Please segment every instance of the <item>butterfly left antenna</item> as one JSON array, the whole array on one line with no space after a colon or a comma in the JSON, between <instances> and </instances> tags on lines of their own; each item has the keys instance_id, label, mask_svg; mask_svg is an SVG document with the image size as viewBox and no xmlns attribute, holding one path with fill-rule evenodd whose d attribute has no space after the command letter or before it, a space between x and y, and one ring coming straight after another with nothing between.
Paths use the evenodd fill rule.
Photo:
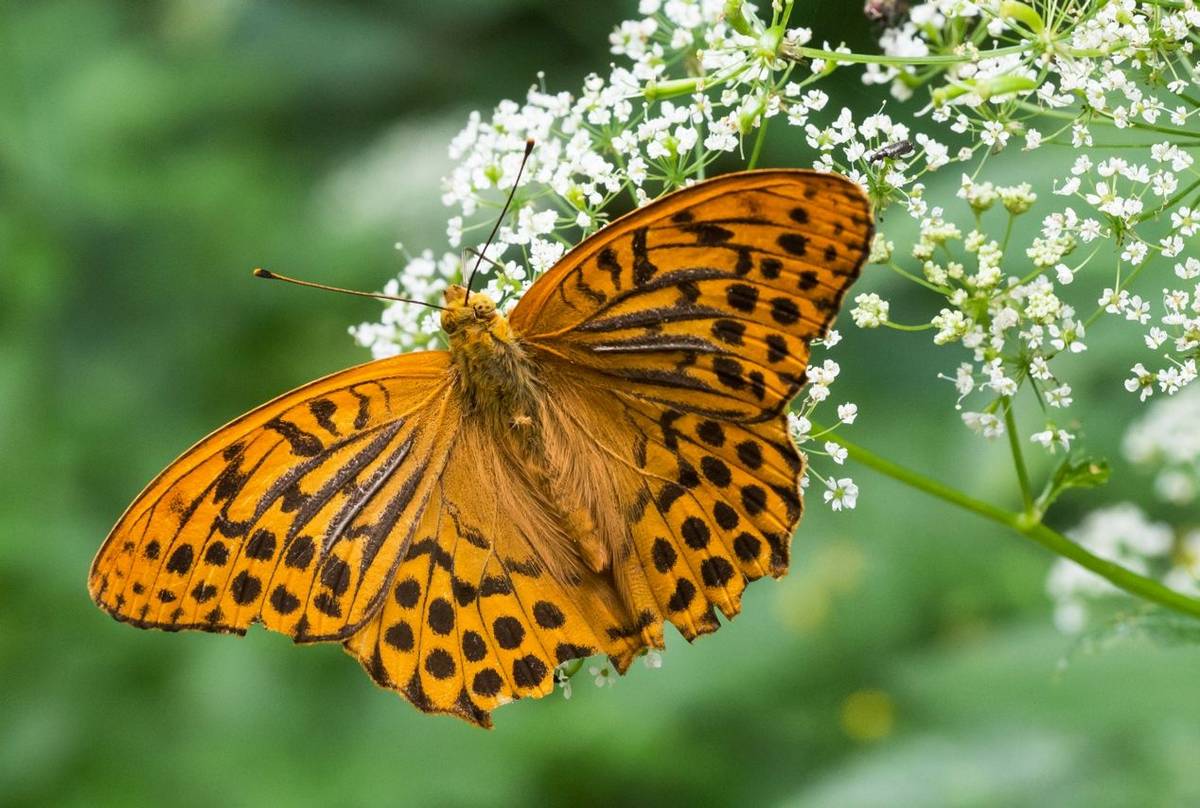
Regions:
<instances>
[{"instance_id":1,"label":"butterfly left antenna","mask_svg":"<svg viewBox=\"0 0 1200 808\"><path fill-rule=\"evenodd\" d=\"M511 204L528 159L534 147L535 141L531 138L526 141L524 154L515 180L500 214L482 250L476 251L477 259L467 279L466 287L468 300L472 289L473 280L481 263L484 258L484 254L494 239Z\"/></svg>"},{"instance_id":2,"label":"butterfly left antenna","mask_svg":"<svg viewBox=\"0 0 1200 808\"><path fill-rule=\"evenodd\" d=\"M429 307L433 309L445 311L445 307L424 301L379 293L373 293L347 289L318 283L300 280L278 274L262 268L255 268L252 273L256 277L284 281L292 284L351 295L416 304Z\"/></svg>"}]
</instances>

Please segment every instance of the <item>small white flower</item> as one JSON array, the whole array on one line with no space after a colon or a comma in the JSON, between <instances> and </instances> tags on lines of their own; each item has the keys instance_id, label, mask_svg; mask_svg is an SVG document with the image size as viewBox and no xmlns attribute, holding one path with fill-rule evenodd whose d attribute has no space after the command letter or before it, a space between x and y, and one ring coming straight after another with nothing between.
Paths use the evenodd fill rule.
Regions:
<instances>
[{"instance_id":1,"label":"small white flower","mask_svg":"<svg viewBox=\"0 0 1200 808\"><path fill-rule=\"evenodd\" d=\"M1183 264L1176 263L1174 269L1176 275L1181 279L1188 280L1200 278L1200 260L1193 257L1188 257Z\"/></svg>"},{"instance_id":2,"label":"small white flower","mask_svg":"<svg viewBox=\"0 0 1200 808\"><path fill-rule=\"evenodd\" d=\"M838 511L845 509L855 509L859 490L851 478L845 478L835 479L831 478L826 481L827 489L823 494L825 502L831 506L833 510Z\"/></svg>"},{"instance_id":3,"label":"small white flower","mask_svg":"<svg viewBox=\"0 0 1200 808\"><path fill-rule=\"evenodd\" d=\"M1039 444L1052 453L1054 453L1058 447L1069 450L1070 443L1074 436L1064 430L1055 428L1053 426L1041 432L1036 433L1031 436L1032 441Z\"/></svg>"},{"instance_id":4,"label":"small white flower","mask_svg":"<svg viewBox=\"0 0 1200 808\"><path fill-rule=\"evenodd\" d=\"M960 414L965 425L974 432L982 435L986 438L994 438L1004 434L1005 429L1003 421L993 413L975 412L966 411Z\"/></svg>"},{"instance_id":5,"label":"small white flower","mask_svg":"<svg viewBox=\"0 0 1200 808\"><path fill-rule=\"evenodd\" d=\"M1139 400L1143 401L1152 395L1154 390L1155 375L1147 371L1142 363L1138 363L1131 368L1132 377L1125 380L1124 384L1126 391L1139 393Z\"/></svg>"},{"instance_id":6,"label":"small white flower","mask_svg":"<svg viewBox=\"0 0 1200 808\"><path fill-rule=\"evenodd\" d=\"M573 690L571 680L561 669L555 671L555 680L561 689L562 695L565 700L569 700L573 694Z\"/></svg>"},{"instance_id":7,"label":"small white flower","mask_svg":"<svg viewBox=\"0 0 1200 808\"><path fill-rule=\"evenodd\" d=\"M615 677L612 671L607 665L595 666L589 666L589 674L593 677L594 683L597 687L602 688L615 684Z\"/></svg>"},{"instance_id":8,"label":"small white flower","mask_svg":"<svg viewBox=\"0 0 1200 808\"><path fill-rule=\"evenodd\" d=\"M825 450L836 465L843 465L848 456L848 451L835 442L827 441L824 445Z\"/></svg>"},{"instance_id":9,"label":"small white flower","mask_svg":"<svg viewBox=\"0 0 1200 808\"><path fill-rule=\"evenodd\" d=\"M787 415L789 433L793 441L798 444L807 441L811 433L812 425L808 418L789 411Z\"/></svg>"},{"instance_id":10,"label":"small white flower","mask_svg":"<svg viewBox=\"0 0 1200 808\"><path fill-rule=\"evenodd\" d=\"M844 403L837 406L837 411L840 422L848 425L853 424L857 417L858 413L858 408L856 404L852 403Z\"/></svg>"}]
</instances>

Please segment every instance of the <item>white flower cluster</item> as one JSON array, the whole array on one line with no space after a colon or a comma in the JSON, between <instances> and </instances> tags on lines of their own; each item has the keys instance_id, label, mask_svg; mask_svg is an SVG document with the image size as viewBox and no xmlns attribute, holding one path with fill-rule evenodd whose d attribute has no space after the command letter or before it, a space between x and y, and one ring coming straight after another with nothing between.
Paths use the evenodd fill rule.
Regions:
<instances>
[{"instance_id":1,"label":"white flower cluster","mask_svg":"<svg viewBox=\"0 0 1200 808\"><path fill-rule=\"evenodd\" d=\"M990 220L988 212L1001 217L997 231L1010 233L1013 219L1029 211L1038 198L1029 185L998 186L963 175L959 194L974 217L976 228L965 234L936 206L921 218L919 235L910 252L915 266L906 270L891 247L876 251L876 259L944 299L940 311L923 326L901 326L890 321L890 304L874 293L857 294L851 316L858 326L868 328L887 326L909 330L931 329L937 345L960 344L970 352L971 362L960 363L953 377L945 376L957 389L960 410L967 396L984 397L977 408L962 412L962 421L973 431L991 439L1006 434L1005 410L1022 384L1030 384L1050 414L1073 404L1072 387L1058 377L1059 358L1086 351L1086 328L1073 307L1059 296L1064 280L1069 284L1077 268L1064 263L1080 244L1088 241L1089 224L1072 215L1054 214L1045 218L1040 235L1024 250L988 236L982 229ZM1068 449L1074 436L1048 418L1029 438L1050 452ZM1016 265L1026 271L1022 275L1007 273L1004 268Z\"/></svg>"},{"instance_id":2,"label":"white flower cluster","mask_svg":"<svg viewBox=\"0 0 1200 808\"><path fill-rule=\"evenodd\" d=\"M1200 40L1200 10L1194 0L1067 0L1052 5L997 1L934 0L914 5L907 18L881 34L883 52L899 60L963 56L941 71L917 64L868 65L866 82L890 82L893 96L908 99L922 84L931 87L931 118L972 139L955 158L968 159L982 146L985 152L1000 151L1019 135L1026 151L1051 144L1101 151L1096 134L1115 140L1119 129L1154 139L1147 143L1121 142L1122 155L1098 160L1085 150L1054 183L1055 193L1080 206L1082 213L1069 206L1046 217L1046 236L1026 250L1034 267L1052 270L1054 282L1063 287L1097 254L1117 279L1099 301L1104 312L1145 327L1142 337L1150 351L1163 351L1160 366L1150 370L1138 362L1124 386L1144 399L1156 391L1172 394L1196 380L1200 338L1200 262L1187 253L1200 229L1200 198L1191 148L1200 146L1200 131L1194 126L1200 107L1193 94L1200 81L1194 66L1194 44ZM1156 270L1174 263L1175 277L1155 286L1162 291L1162 308L1155 314L1156 294L1132 292L1131 283L1155 257L1167 259ZM972 317L952 307L937 324L939 342L971 339ZM995 200L988 183L965 182L961 194L975 207ZM925 216L919 186L907 192L909 209L917 217ZM867 328L879 325L878 301L860 309ZM989 275L981 259L980 281L996 277L998 254ZM1088 253L1079 261L1064 260L1079 247ZM1046 298L1054 294L1046 278Z\"/></svg>"},{"instance_id":3,"label":"white flower cluster","mask_svg":"<svg viewBox=\"0 0 1200 808\"><path fill-rule=\"evenodd\" d=\"M826 457L837 466L843 465L848 457L847 450L832 440L821 440L840 426L853 424L858 416L858 406L850 401L837 405L837 423L815 431L811 418L818 405L829 399L831 387L841 372L840 366L834 360L824 359L819 366L814 362L807 371L809 383L799 410L788 413L789 435L810 461L806 465L800 486L807 488L812 477L816 477L825 487L823 499L834 511L849 510L856 508L859 489L851 477L839 477L835 470L826 476L812 466L811 460L814 455ZM832 331L820 344L827 348L835 346L842 339L837 331Z\"/></svg>"},{"instance_id":4,"label":"white flower cluster","mask_svg":"<svg viewBox=\"0 0 1200 808\"><path fill-rule=\"evenodd\" d=\"M1190 149L1200 146L1194 45L1200 40L1200 13L1194 0L1059 0L1052 4L1002 0L930 0L896 7L881 35L882 56L853 54L839 44L814 47L812 31L789 25L795 0L775 0L758 17L753 6L733 0L640 0L638 18L618 24L608 43L616 61L607 73L587 76L578 94L550 91L541 78L520 101L503 101L487 116L475 113L449 147L454 166L444 182L443 202L453 210L446 231L450 252L412 256L389 291L432 301L471 265L515 181L529 138L537 143L497 237L484 255L485 289L506 308L568 249L621 211L703 178L714 159L736 151L754 168L771 121L781 119L811 151L813 167L845 174L865 188L880 213L898 203L921 225L916 244L906 251L880 233L871 257L940 297L938 315L914 326L897 323L889 301L870 291L857 295L850 316L859 327L931 331L935 344L961 346L969 353L951 377L960 402L974 398L962 421L985 437L1002 436L1010 429L1012 399L1023 386L1033 390L1045 416L1020 439L1064 454L1076 440L1058 414L1073 403L1073 388L1060 377L1068 358L1087 349L1087 331L1106 315L1142 328L1141 341L1161 358L1137 364L1125 386L1141 396L1178 392L1195 380L1200 352L1200 262L1194 246L1200 227L1200 182ZM1012 244L1012 221L1037 205L1038 195L1029 183L993 184L982 174L992 153L1016 149L1073 148L1060 176L1042 179L1055 209L1041 213L1042 230L1030 243ZM351 333L377 356L440 344L437 317L417 306L393 304L378 322L359 324ZM931 102L915 117L895 118L884 106L860 120L814 85L857 63L867 85L888 84L895 98L927 94ZM974 221L963 225L946 213L949 200L928 200L924 176L952 163L966 170L958 194ZM809 373L814 383L791 428L808 453L844 458L833 442L815 451L810 410L828 394L827 363ZM853 507L858 493L851 479L816 473L834 510ZM1097 306L1072 283L1084 269L1113 279Z\"/></svg>"},{"instance_id":5,"label":"white flower cluster","mask_svg":"<svg viewBox=\"0 0 1200 808\"><path fill-rule=\"evenodd\" d=\"M641 0L642 18L621 23L610 37L610 51L621 59L606 76L590 74L578 94L548 91L541 81L529 89L523 102L503 100L487 120L476 111L448 148L454 166L443 182L443 203L455 211L447 226L447 239L451 248L471 247L465 262L449 254L435 262L428 253L408 260L398 279L404 295L434 302L447 284L462 280L464 266L470 269L515 179L529 139L536 143L510 210L484 259L495 267L483 289L505 307L511 307L537 276L551 267L568 248L604 224L617 206L640 205L665 192L703 178L708 165L722 153L739 150L744 135L783 110L797 124L825 103L824 95L801 95L784 64L740 23L726 20L724 0ZM350 330L357 341L378 356L442 344L435 315L427 309L401 303L388 306L380 323L365 323ZM781 41L797 45L808 41L808 31L781 29ZM692 75L677 79L669 73L685 62Z\"/></svg>"},{"instance_id":6,"label":"white flower cluster","mask_svg":"<svg viewBox=\"0 0 1200 808\"><path fill-rule=\"evenodd\" d=\"M946 305L923 326L894 323L890 303L875 293L860 293L850 314L860 328L931 329L937 345L961 343L973 356L951 377L960 398L982 393L986 399L961 416L967 427L989 438L1004 435L1009 401L1022 385L1031 385L1047 417L1027 438L1049 451L1068 450L1075 436L1055 423L1054 412L1072 403L1072 387L1059 379L1060 358L1086 350L1086 330L1103 314L1139 325L1144 345L1163 359L1151 369L1137 362L1124 386L1144 399L1156 392L1174 394L1196 380L1200 343L1200 262L1193 254L1200 227L1200 183L1190 148L1200 147L1199 104L1191 94L1200 84L1192 53L1200 36L1200 12L1193 1L1162 3L1152 0L1069 0L1051 5L1005 1L933 0L919 4L881 35L881 47L894 63L866 67L866 83L890 83L893 95L904 100L926 85L932 98L929 119L970 140L954 154L927 135L916 135L930 171L950 162L984 158L970 175L964 173L958 194L971 208L975 227L964 235L942 206L929 207L923 185L907 175L904 155L868 165L858 177L882 205L898 199L920 223L920 235L910 254L918 266L902 267L886 234L878 234L872 258L944 298ZM1043 216L1042 233L1022 250L1010 243L1012 220L1033 206L1038 199L1029 183L1000 186L978 178L988 156L1017 141L1026 151L1054 144L1081 151L1050 184L1063 206ZM862 141L880 127L855 127L847 112L818 139L809 137L824 166L853 174L861 167ZM1095 307L1068 288L1087 265L1116 278ZM1120 143L1121 155L1102 158L1093 133L1103 130L1114 140L1118 129L1145 135L1145 143ZM905 141L908 130L877 113L887 140ZM1133 289L1134 279L1147 280L1157 271L1162 296ZM1008 213L995 227L986 227L985 211L1002 206ZM840 143L850 144L841 155L832 151Z\"/></svg>"}]
</instances>

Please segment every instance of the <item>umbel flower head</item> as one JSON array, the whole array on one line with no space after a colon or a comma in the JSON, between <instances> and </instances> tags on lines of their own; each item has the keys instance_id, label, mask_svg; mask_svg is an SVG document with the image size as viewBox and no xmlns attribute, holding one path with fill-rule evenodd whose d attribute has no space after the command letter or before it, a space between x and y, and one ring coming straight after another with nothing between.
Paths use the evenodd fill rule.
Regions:
<instances>
[{"instance_id":1,"label":"umbel flower head","mask_svg":"<svg viewBox=\"0 0 1200 808\"><path fill-rule=\"evenodd\" d=\"M451 144L442 200L449 209L445 250L410 254L390 291L431 300L462 277L464 250L481 250L495 212L515 179L527 138L539 143L495 241L486 248L487 291L505 310L573 245L622 212L708 175L718 157L758 167L768 129L806 148L811 166L848 175L870 195L886 231L878 234L871 259L933 295L932 316L910 323L877 286L856 291L848 317L857 327L930 332L933 343L957 354L937 376L949 380L964 426L986 438L1014 436L1037 450L1066 457L1080 448L1071 371L1099 327L1126 329L1147 353L1117 382L1143 400L1177 393L1195 382L1200 351L1200 259L1195 255L1200 222L1194 163L1197 73L1192 69L1200 12L1190 0L1070 0L1050 5L1008 1L866 2L865 15L878 23L881 54L854 54L794 23L794 2L780 0L758 9L737 0L641 0L636 18L617 24L607 42L614 61L607 72L588 75L573 93L549 87L541 74L520 100L503 100L488 114L474 112ZM386 308L379 320L350 329L378 357L440 344L436 319L420 308L399 304ZM842 457L815 423L850 423L812 411L830 396L823 362L814 362L808 394L793 421L793 434L811 456ZM1069 149L1053 176L989 175L1001 152ZM880 97L874 112L860 118L821 87L832 73L853 69ZM1006 417L1023 390L1035 397L1043 417L1023 428ZM890 236L891 208L903 210L918 226L915 240ZM943 169L960 177L953 198L932 198L930 182ZM1014 221L1040 221L1036 236L1016 238ZM854 507L848 485L827 500L836 507ZM891 99L914 101L916 116L888 108ZM1103 145L1119 134L1136 138L1108 154ZM844 479L811 470L833 492ZM1108 282L1098 299L1089 291L1093 277Z\"/></svg>"}]
</instances>

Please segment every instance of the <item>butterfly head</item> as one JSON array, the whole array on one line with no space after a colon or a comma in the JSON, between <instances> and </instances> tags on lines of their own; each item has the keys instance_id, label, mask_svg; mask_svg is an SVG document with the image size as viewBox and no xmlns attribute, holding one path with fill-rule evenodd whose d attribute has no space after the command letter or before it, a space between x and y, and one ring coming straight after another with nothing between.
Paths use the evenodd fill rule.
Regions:
<instances>
[{"instance_id":1,"label":"butterfly head","mask_svg":"<svg viewBox=\"0 0 1200 808\"><path fill-rule=\"evenodd\" d=\"M507 341L512 339L507 319L497 311L495 303L489 296L482 292L468 292L466 288L456 284L447 288L444 293L445 310L441 313L441 325L446 334L450 336L452 343L461 340L471 341L485 334Z\"/></svg>"}]
</instances>

